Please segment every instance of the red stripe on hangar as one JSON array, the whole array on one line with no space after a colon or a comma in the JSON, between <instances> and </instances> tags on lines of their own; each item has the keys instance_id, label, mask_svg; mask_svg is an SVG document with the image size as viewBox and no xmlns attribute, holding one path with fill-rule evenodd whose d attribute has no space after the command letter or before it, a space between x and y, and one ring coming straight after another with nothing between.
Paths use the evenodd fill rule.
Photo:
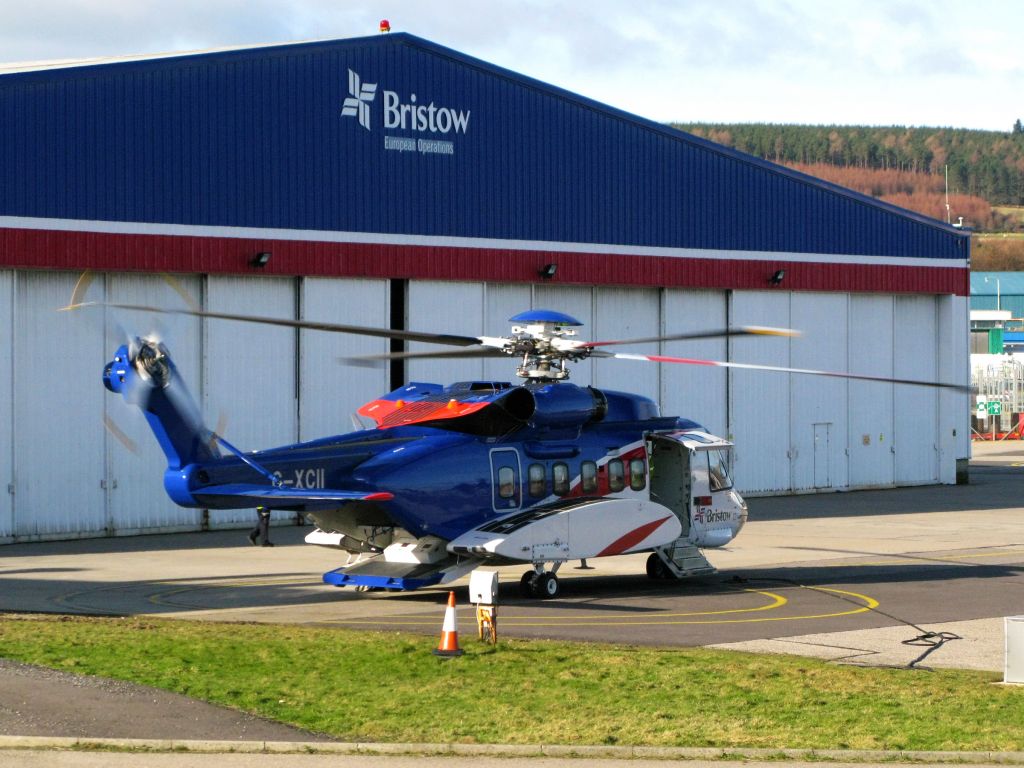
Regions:
<instances>
[{"instance_id":1,"label":"red stripe on hangar","mask_svg":"<svg viewBox=\"0 0 1024 768\"><path fill-rule=\"evenodd\" d=\"M585 252L567 243L567 250L391 243L360 243L286 239L13 228L0 228L0 266L19 268L154 271L220 274L252 274L251 259L256 252L270 252L273 256L262 270L264 274L423 279L527 283L542 281L538 269L551 262L558 264L555 277L544 281L555 283L710 288L764 289L772 273L785 270L785 290L922 293L969 295L969 270L964 261L948 266L916 266L913 257L883 264L862 263L826 262L767 258L711 258L636 253Z\"/></svg>"},{"instance_id":2,"label":"red stripe on hangar","mask_svg":"<svg viewBox=\"0 0 1024 768\"><path fill-rule=\"evenodd\" d=\"M643 525L624 535L597 554L597 557L611 556L621 554L636 546L649 536L671 517L667 516L663 518Z\"/></svg>"}]
</instances>

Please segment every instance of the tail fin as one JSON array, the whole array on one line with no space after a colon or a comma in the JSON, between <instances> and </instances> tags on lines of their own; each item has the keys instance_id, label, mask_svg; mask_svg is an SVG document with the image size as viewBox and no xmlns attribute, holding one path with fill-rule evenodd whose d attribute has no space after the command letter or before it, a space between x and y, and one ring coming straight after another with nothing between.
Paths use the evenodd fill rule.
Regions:
<instances>
[{"instance_id":1,"label":"tail fin","mask_svg":"<svg viewBox=\"0 0 1024 768\"><path fill-rule=\"evenodd\" d=\"M130 344L121 346L116 352L113 360L106 365L103 376L104 383L108 390L122 395L127 402L138 406L145 414L152 430L168 460L168 469L177 470L192 463L216 458L221 455L210 430L204 426L199 409L179 374L164 344L153 339L135 338Z\"/></svg>"}]
</instances>

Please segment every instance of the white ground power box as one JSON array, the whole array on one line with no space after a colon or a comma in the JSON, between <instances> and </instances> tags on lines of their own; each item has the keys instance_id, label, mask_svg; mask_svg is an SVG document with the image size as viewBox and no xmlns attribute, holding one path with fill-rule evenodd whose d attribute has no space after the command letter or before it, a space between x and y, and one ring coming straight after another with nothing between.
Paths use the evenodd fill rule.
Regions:
<instances>
[{"instance_id":1,"label":"white ground power box","mask_svg":"<svg viewBox=\"0 0 1024 768\"><path fill-rule=\"evenodd\" d=\"M498 601L498 590L499 580L497 571L476 569L471 573L469 593L470 602L479 605L496 605Z\"/></svg>"},{"instance_id":2,"label":"white ground power box","mask_svg":"<svg viewBox=\"0 0 1024 768\"><path fill-rule=\"evenodd\" d=\"M1013 617L1005 617L1005 660L1004 683L1024 684L1024 616L1017 616Z\"/></svg>"}]
</instances>

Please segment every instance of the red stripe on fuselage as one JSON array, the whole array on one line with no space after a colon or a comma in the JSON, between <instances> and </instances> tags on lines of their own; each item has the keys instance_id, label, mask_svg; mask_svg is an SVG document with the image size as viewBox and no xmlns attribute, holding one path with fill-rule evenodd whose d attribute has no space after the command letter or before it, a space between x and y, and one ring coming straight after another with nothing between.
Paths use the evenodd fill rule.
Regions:
<instances>
[{"instance_id":1,"label":"red stripe on fuselage","mask_svg":"<svg viewBox=\"0 0 1024 768\"><path fill-rule=\"evenodd\" d=\"M671 517L667 516L663 518L641 526L626 534L610 544L607 548L598 553L597 557L617 555L622 553L634 547L645 539Z\"/></svg>"}]
</instances>

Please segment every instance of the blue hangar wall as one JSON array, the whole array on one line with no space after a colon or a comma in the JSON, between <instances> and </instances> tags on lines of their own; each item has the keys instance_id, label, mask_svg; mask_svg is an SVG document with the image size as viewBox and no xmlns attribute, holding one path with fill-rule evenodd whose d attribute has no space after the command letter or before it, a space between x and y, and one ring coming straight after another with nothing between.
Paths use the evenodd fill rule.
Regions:
<instances>
[{"instance_id":1,"label":"blue hangar wall","mask_svg":"<svg viewBox=\"0 0 1024 768\"><path fill-rule=\"evenodd\" d=\"M571 283L760 288L777 268L785 268L789 289L967 294L969 238L951 227L519 76L404 33L376 37L0 74L0 264L8 266L175 270L206 273L245 272L252 252L274 246L270 273L536 281L538 267L558 254L559 280Z\"/></svg>"}]
</instances>

